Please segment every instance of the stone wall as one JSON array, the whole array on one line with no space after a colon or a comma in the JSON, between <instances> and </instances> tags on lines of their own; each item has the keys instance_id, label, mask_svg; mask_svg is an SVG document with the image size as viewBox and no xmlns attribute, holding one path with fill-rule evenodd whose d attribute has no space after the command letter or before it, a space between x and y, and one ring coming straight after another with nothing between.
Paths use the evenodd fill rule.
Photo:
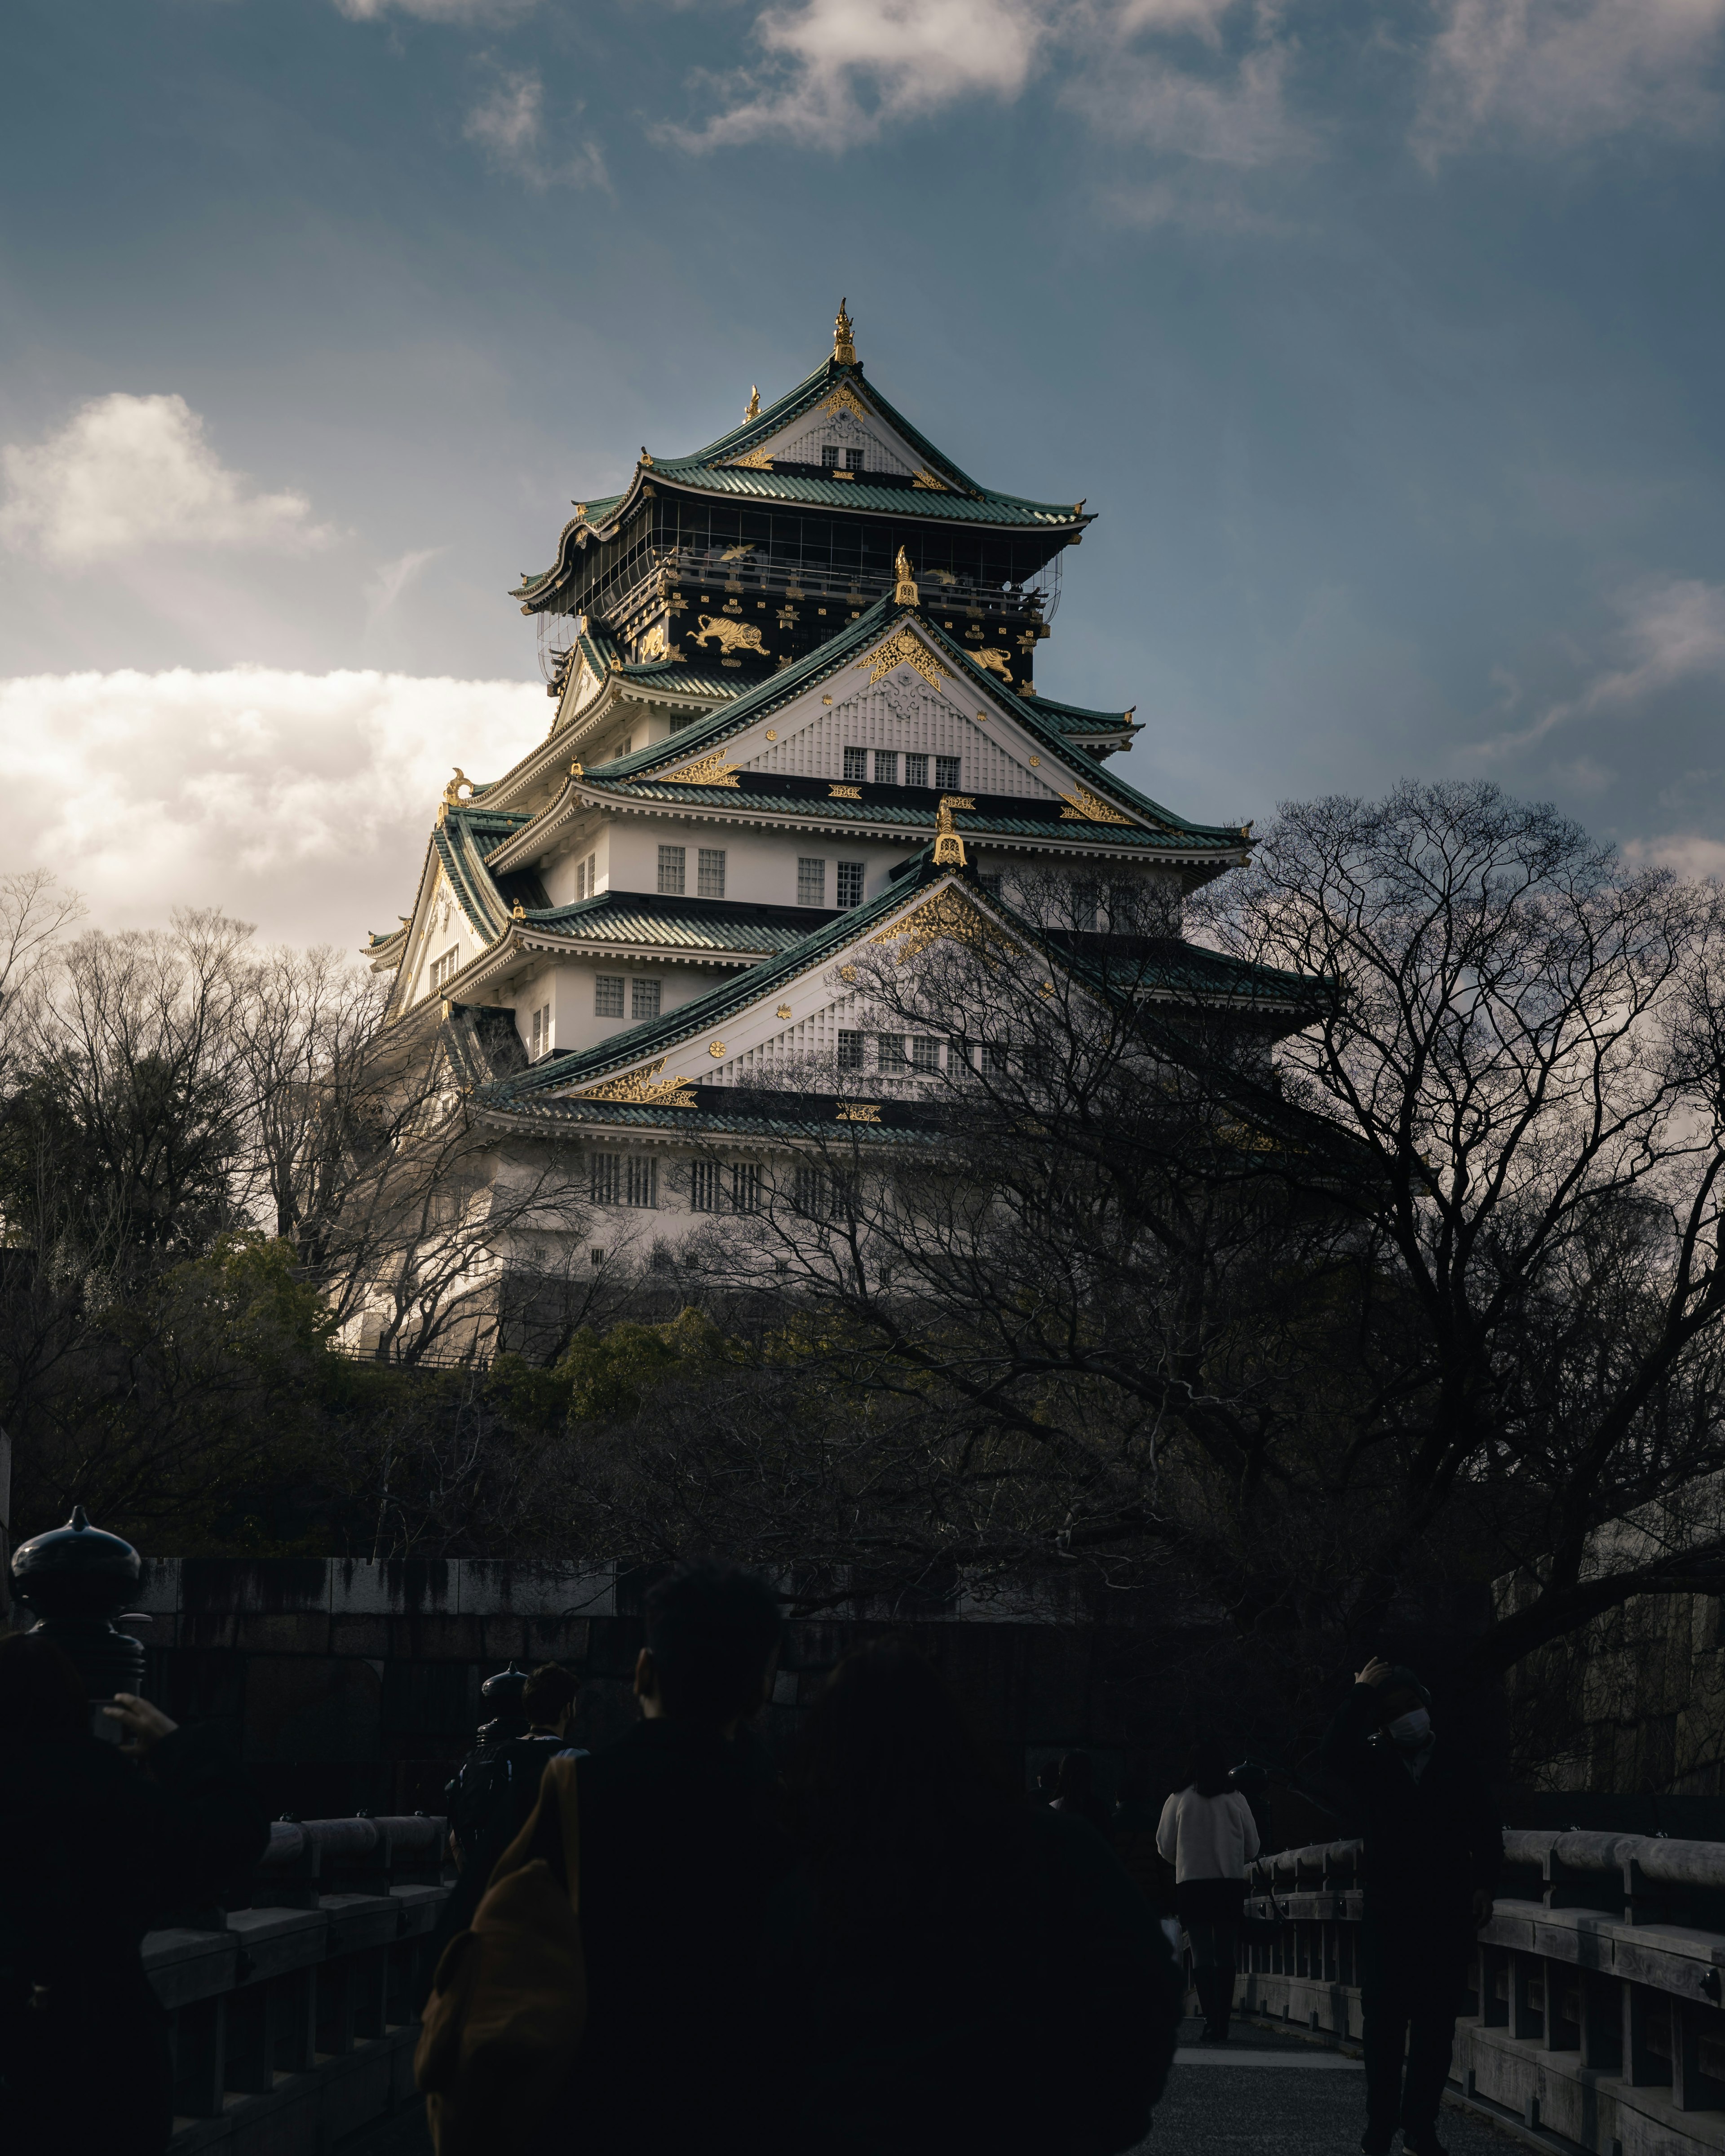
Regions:
<instances>
[{"instance_id":1,"label":"stone wall","mask_svg":"<svg viewBox=\"0 0 1725 2156\"><path fill-rule=\"evenodd\" d=\"M650 1570L473 1560L372 1564L339 1559L185 1559L150 1563L137 1607L148 1613L149 1692L176 1718L213 1717L234 1724L272 1812L305 1817L441 1810L443 1785L480 1721L479 1685L506 1663L560 1660L583 1677L576 1741L594 1747L620 1734L634 1717L630 1683ZM1055 1596L978 1604L962 1597L919 1612L865 1611L790 1623L767 1738L781 1746L833 1662L865 1639L910 1633L947 1673L1010 1771L1030 1781L1043 1759L1078 1745L1093 1753L1105 1789L1158 1795L1170 1784L1189 1737L1191 1630L1134 1609L1108 1623Z\"/></svg>"}]
</instances>

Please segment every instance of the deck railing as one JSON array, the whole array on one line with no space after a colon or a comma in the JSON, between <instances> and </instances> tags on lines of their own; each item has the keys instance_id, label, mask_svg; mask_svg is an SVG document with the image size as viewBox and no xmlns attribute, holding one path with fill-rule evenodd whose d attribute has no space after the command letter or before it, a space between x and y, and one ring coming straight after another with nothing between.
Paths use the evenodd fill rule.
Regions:
<instances>
[{"instance_id":1,"label":"deck railing","mask_svg":"<svg viewBox=\"0 0 1725 2156\"><path fill-rule=\"evenodd\" d=\"M1725 2149L1725 1845L1593 1833L1510 1831L1505 1834L1506 1868L1492 1922L1481 1932L1450 2076L1454 2092L1559 2145L1610 2156L1674 2156L1676 2152ZM1264 1861L1284 1920L1277 1940L1244 1949L1240 1995L1245 2013L1356 2041L1360 2035L1358 1941L1364 1886L1360 1843L1345 1840L1285 1851ZM1248 1900L1249 1912L1273 1921L1276 1907L1261 1893Z\"/></svg>"},{"instance_id":2,"label":"deck railing","mask_svg":"<svg viewBox=\"0 0 1725 2156\"><path fill-rule=\"evenodd\" d=\"M181 1922L146 1936L144 1968L170 2019L175 2085L174 2153L220 2149L225 2156L275 2156L279 2150L321 2156L414 2099L411 2065L420 2007L429 1989L431 1933L449 1889L444 1879L444 1819L418 1815L275 1823L244 1905L185 1912Z\"/></svg>"}]
</instances>

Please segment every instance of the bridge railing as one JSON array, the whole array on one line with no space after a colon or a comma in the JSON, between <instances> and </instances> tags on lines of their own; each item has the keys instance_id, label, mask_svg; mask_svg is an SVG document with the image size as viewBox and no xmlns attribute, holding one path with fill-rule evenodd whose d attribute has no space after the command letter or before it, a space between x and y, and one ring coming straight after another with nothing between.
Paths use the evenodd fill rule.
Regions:
<instances>
[{"instance_id":1,"label":"bridge railing","mask_svg":"<svg viewBox=\"0 0 1725 2156\"><path fill-rule=\"evenodd\" d=\"M324 2152L413 2100L412 2061L420 2007L429 1989L431 1934L449 1889L442 1871L447 1827L443 1817L411 1816L278 1822L240 1905L182 1912L179 1921L145 1938L145 1970L168 2015L174 2066L175 2153L220 2149L227 2156L275 2156L275 2151Z\"/></svg>"},{"instance_id":2,"label":"bridge railing","mask_svg":"<svg viewBox=\"0 0 1725 2156\"><path fill-rule=\"evenodd\" d=\"M1609 2156L1676 2156L1676 2152L1725 2149L1725 1845L1597 1833L1506 1832L1505 1868L1492 1922L1481 1931L1450 2069L1455 2092L1560 2143ZM1360 2035L1358 1939L1365 1882L1360 1842L1338 1841L1281 1852L1262 1863L1275 1893L1250 1896L1248 1913L1278 1928L1241 1949L1243 2011L1354 2041Z\"/></svg>"}]
</instances>

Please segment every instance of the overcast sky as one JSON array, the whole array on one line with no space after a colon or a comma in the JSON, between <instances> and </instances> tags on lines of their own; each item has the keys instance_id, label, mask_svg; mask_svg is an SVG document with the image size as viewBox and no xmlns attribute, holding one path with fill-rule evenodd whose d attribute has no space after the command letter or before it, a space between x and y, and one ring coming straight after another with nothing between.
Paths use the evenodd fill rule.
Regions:
<instances>
[{"instance_id":1,"label":"overcast sky","mask_svg":"<svg viewBox=\"0 0 1725 2156\"><path fill-rule=\"evenodd\" d=\"M547 724L533 635L505 588L546 561L572 501L621 485L639 448L685 453L823 357L842 293L870 377L961 464L993 485L1096 510L1037 672L1048 694L1137 710L1147 728L1124 767L1143 789L1198 818L1267 818L1281 798L1486 773L1651 857L1725 869L1724 0L10 0L0 55L0 745L12 794L6 867L39 859L82 890L104 925L147 925L177 903L223 905L284 940L355 942L407 907L449 767L493 776Z\"/></svg>"}]
</instances>

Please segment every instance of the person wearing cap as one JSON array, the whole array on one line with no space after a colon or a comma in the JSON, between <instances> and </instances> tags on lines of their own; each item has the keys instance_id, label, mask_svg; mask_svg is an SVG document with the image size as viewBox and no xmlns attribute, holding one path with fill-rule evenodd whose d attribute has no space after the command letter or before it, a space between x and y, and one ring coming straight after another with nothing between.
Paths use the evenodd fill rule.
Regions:
<instances>
[{"instance_id":1,"label":"person wearing cap","mask_svg":"<svg viewBox=\"0 0 1725 2156\"><path fill-rule=\"evenodd\" d=\"M1469 1961L1480 1928L1490 1921L1502 1850L1502 1827L1488 1784L1463 1748L1434 1728L1430 1693L1411 1669L1373 1657L1362 1671L1326 1735L1318 1756L1321 1770L1348 1789L1363 1834L1365 1888L1360 1968L1367 2113L1361 2147L1366 2156L1387 2156L1399 2126L1408 2156L1445 2156L1435 2130Z\"/></svg>"}]
</instances>

